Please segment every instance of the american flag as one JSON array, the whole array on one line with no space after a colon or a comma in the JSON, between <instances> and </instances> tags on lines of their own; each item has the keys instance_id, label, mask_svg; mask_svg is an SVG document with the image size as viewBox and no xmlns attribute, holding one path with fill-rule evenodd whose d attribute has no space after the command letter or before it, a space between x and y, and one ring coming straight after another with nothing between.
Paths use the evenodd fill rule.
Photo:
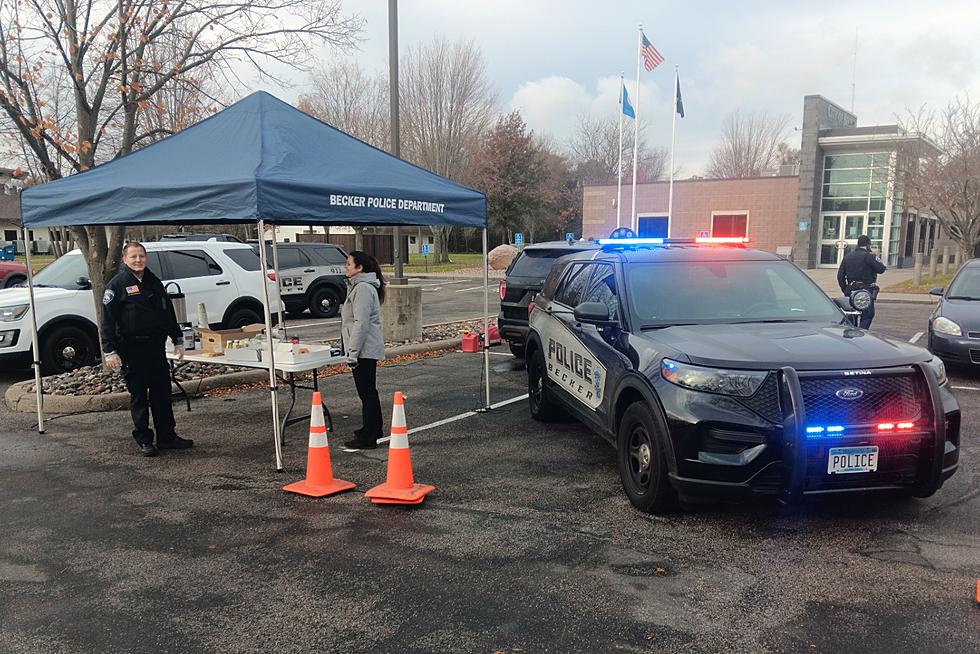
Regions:
<instances>
[{"instance_id":1,"label":"american flag","mask_svg":"<svg viewBox=\"0 0 980 654\"><path fill-rule=\"evenodd\" d=\"M641 50L644 62L644 66L647 71L651 71L665 60L661 54L646 37L644 33L642 36L642 46Z\"/></svg>"}]
</instances>

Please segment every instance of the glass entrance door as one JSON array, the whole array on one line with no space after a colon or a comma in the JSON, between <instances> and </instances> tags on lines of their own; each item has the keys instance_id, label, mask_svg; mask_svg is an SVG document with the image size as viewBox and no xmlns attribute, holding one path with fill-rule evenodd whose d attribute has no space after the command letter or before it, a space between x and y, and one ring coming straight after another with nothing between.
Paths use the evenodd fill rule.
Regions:
<instances>
[{"instance_id":1,"label":"glass entrance door","mask_svg":"<svg viewBox=\"0 0 980 654\"><path fill-rule=\"evenodd\" d=\"M818 264L822 267L837 267L845 255L856 247L858 237L866 232L867 214L826 214L821 217L819 252Z\"/></svg>"}]
</instances>

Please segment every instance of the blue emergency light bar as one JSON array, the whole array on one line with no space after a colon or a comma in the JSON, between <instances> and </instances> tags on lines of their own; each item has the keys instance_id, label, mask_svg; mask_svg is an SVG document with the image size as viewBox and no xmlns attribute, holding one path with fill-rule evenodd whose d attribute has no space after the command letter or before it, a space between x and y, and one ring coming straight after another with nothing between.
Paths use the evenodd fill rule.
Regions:
<instances>
[{"instance_id":1,"label":"blue emergency light bar","mask_svg":"<svg viewBox=\"0 0 980 654\"><path fill-rule=\"evenodd\" d=\"M614 238L598 239L597 243L602 246L608 245L623 246L656 245L687 244L717 244L740 245L747 244L750 239L743 237L709 237L687 238L661 238L639 237L626 237L622 238Z\"/></svg>"}]
</instances>

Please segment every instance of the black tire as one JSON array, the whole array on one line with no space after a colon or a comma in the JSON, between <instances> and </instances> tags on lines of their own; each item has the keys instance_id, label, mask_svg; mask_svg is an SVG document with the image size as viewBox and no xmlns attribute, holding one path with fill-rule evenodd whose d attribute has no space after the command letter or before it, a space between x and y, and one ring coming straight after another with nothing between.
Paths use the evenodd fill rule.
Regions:
<instances>
[{"instance_id":1,"label":"black tire","mask_svg":"<svg viewBox=\"0 0 980 654\"><path fill-rule=\"evenodd\" d=\"M549 395L546 380L546 371L544 357L541 350L535 350L527 364L528 382L528 395L530 412L533 419L543 422L551 422L560 418L562 413L559 407Z\"/></svg>"},{"instance_id":2,"label":"black tire","mask_svg":"<svg viewBox=\"0 0 980 654\"><path fill-rule=\"evenodd\" d=\"M515 357L520 359L524 359L526 354L526 343L517 343L510 341L508 343L510 351Z\"/></svg>"},{"instance_id":3,"label":"black tire","mask_svg":"<svg viewBox=\"0 0 980 654\"><path fill-rule=\"evenodd\" d=\"M19 284L26 284L27 278L19 275L11 275L5 280L3 288L11 288Z\"/></svg>"},{"instance_id":4,"label":"black tire","mask_svg":"<svg viewBox=\"0 0 980 654\"><path fill-rule=\"evenodd\" d=\"M326 286L322 286L313 290L310 297L309 307L312 315L317 318L334 318L338 313L341 305L338 293L332 288Z\"/></svg>"},{"instance_id":5,"label":"black tire","mask_svg":"<svg viewBox=\"0 0 980 654\"><path fill-rule=\"evenodd\" d=\"M264 317L257 311L251 308L245 307L241 307L234 310L228 317L224 324L224 329L233 329L238 328L255 323L264 323Z\"/></svg>"},{"instance_id":6,"label":"black tire","mask_svg":"<svg viewBox=\"0 0 980 654\"><path fill-rule=\"evenodd\" d=\"M46 375L54 375L72 371L78 368L95 364L99 355L96 338L82 327L74 325L64 325L55 328L45 334L44 338L40 345L41 353L42 372Z\"/></svg>"},{"instance_id":7,"label":"black tire","mask_svg":"<svg viewBox=\"0 0 980 654\"><path fill-rule=\"evenodd\" d=\"M635 507L647 513L661 513L677 509L677 495L668 478L668 467L663 442L666 437L649 406L644 402L636 402L628 407L618 427L617 440L617 461L621 479L626 495Z\"/></svg>"}]
</instances>

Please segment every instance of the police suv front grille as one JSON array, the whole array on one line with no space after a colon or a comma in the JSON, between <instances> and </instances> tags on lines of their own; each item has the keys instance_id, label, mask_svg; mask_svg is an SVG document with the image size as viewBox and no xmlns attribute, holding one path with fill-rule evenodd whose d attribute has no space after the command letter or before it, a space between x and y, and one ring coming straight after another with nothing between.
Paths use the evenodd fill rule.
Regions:
<instances>
[{"instance_id":1,"label":"police suv front grille","mask_svg":"<svg viewBox=\"0 0 980 654\"><path fill-rule=\"evenodd\" d=\"M739 398L739 402L771 422L778 424L783 421L780 403L778 386L776 375L770 374L754 395L748 398Z\"/></svg>"},{"instance_id":2,"label":"police suv front grille","mask_svg":"<svg viewBox=\"0 0 980 654\"><path fill-rule=\"evenodd\" d=\"M822 424L831 423L848 425L865 424L887 421L917 420L921 414L924 402L927 397L924 385L913 375L901 376L888 376L813 378L804 377L800 380L808 424ZM842 395L855 395L853 389L860 391L860 396L855 399L843 399L837 392L847 389Z\"/></svg>"}]
</instances>

